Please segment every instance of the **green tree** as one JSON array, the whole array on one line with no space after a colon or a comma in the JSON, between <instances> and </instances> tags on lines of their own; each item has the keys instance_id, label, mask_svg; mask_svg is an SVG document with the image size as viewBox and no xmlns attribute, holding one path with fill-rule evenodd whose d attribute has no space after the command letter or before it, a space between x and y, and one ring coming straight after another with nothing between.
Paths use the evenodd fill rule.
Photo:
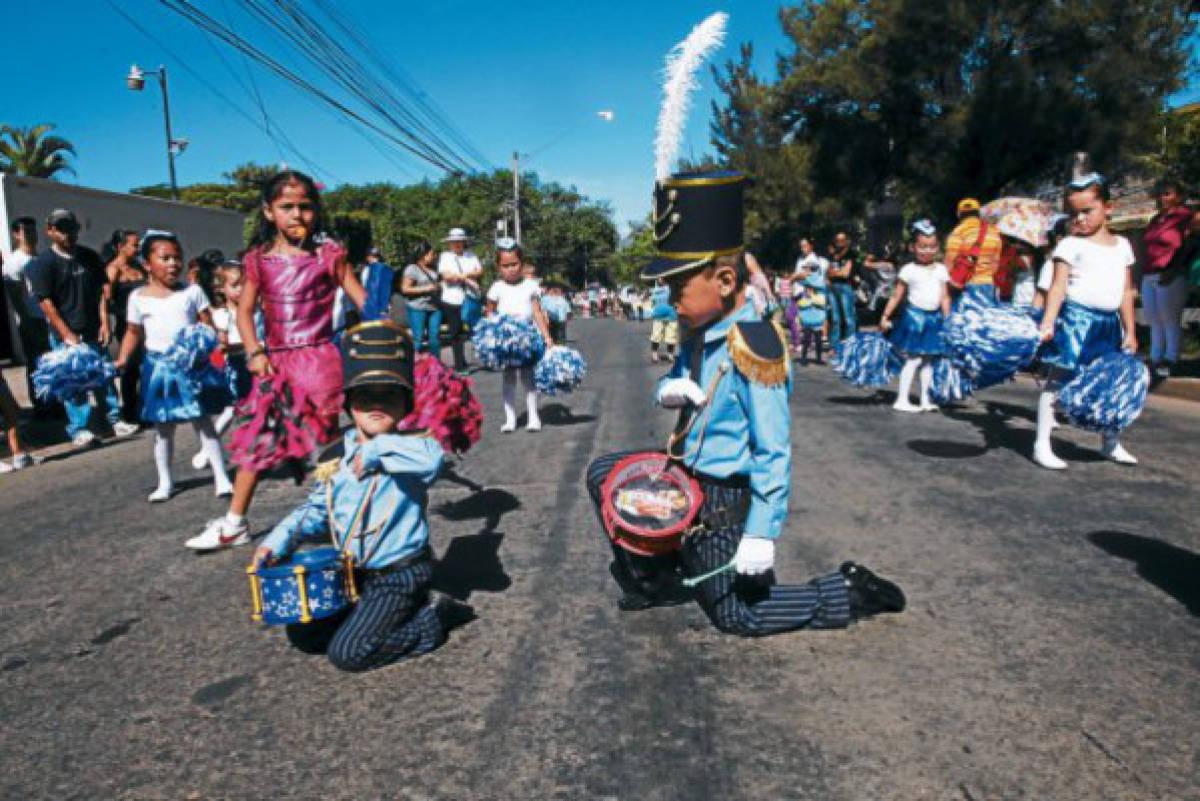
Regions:
<instances>
[{"instance_id":1,"label":"green tree","mask_svg":"<svg viewBox=\"0 0 1200 801\"><path fill-rule=\"evenodd\" d=\"M43 124L30 127L23 127L6 125L0 126L0 171L18 175L42 178L53 178L60 172L74 172L67 159L67 155L76 156L75 147L64 138L47 134L56 127L51 124Z\"/></svg>"},{"instance_id":2,"label":"green tree","mask_svg":"<svg viewBox=\"0 0 1200 801\"><path fill-rule=\"evenodd\" d=\"M616 284L640 283L640 271L651 262L655 254L655 245L654 232L649 215L642 221L630 221L630 232L612 258L612 276Z\"/></svg>"},{"instance_id":3,"label":"green tree","mask_svg":"<svg viewBox=\"0 0 1200 801\"><path fill-rule=\"evenodd\" d=\"M948 219L956 199L968 193L986 199L1060 178L1069 152L1088 151L1102 170L1117 176L1155 146L1159 113L1167 96L1181 86L1190 66L1188 38L1194 27L1184 5L1173 0L1061 2L1005 0L982 4L953 0L805 0L780 10L780 20L789 42L769 85L749 74L747 55L718 72L725 97L715 113L713 142L723 162L758 170L752 177L784 194L780 196L756 187L748 194L748 229L769 240L771 231L813 220L859 216L890 187L905 207ZM787 220L771 205L792 206Z\"/></svg>"}]
</instances>

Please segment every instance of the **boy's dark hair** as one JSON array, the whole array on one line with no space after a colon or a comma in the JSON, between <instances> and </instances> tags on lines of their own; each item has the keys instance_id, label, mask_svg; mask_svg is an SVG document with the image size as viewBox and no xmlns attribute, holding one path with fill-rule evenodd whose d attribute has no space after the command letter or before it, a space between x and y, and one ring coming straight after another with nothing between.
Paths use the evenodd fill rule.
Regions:
<instances>
[{"instance_id":1,"label":"boy's dark hair","mask_svg":"<svg viewBox=\"0 0 1200 801\"><path fill-rule=\"evenodd\" d=\"M267 247L273 243L278 233L274 224L262 213L261 206L268 206L281 195L284 187L293 182L301 184L314 208L314 221L312 230L308 232L308 244L313 243L315 235L325 230L324 216L319 192L313 179L304 173L292 169L278 172L263 184L260 207L257 211L254 230L251 237L250 248Z\"/></svg>"},{"instance_id":2,"label":"boy's dark hair","mask_svg":"<svg viewBox=\"0 0 1200 801\"><path fill-rule=\"evenodd\" d=\"M746 262L743 250L739 250L737 253L718 257L706 268L712 272L719 267L733 267L735 271L737 283L735 287L739 290L749 283L750 273L749 268Z\"/></svg>"}]
</instances>

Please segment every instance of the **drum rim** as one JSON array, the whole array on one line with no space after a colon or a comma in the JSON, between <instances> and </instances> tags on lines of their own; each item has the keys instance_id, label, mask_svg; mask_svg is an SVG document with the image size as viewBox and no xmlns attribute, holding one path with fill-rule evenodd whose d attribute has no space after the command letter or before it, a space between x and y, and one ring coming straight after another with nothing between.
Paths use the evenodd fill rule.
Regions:
<instances>
[{"instance_id":1,"label":"drum rim","mask_svg":"<svg viewBox=\"0 0 1200 801\"><path fill-rule=\"evenodd\" d=\"M661 451L645 451L628 455L616 463L609 472L601 486L601 517L605 524L606 532L612 541L633 553L645 556L652 556L670 552L678 549L683 535L698 516L700 509L699 503L692 507L686 516L669 528L654 532L633 529L616 523L623 520L613 501L614 482L620 473L634 463L654 460L664 461L664 470L674 467L684 479L693 496L702 500L703 493L699 483L695 478ZM651 550L642 543L657 542L662 543L662 550Z\"/></svg>"},{"instance_id":2,"label":"drum rim","mask_svg":"<svg viewBox=\"0 0 1200 801\"><path fill-rule=\"evenodd\" d=\"M298 551L292 554L287 561L268 566L261 566L254 572L261 578L283 578L293 576L295 566L304 566L306 572L315 572L331 568L340 569L344 567L344 560L339 550L331 546L325 546L319 548L303 551Z\"/></svg>"}]
</instances>

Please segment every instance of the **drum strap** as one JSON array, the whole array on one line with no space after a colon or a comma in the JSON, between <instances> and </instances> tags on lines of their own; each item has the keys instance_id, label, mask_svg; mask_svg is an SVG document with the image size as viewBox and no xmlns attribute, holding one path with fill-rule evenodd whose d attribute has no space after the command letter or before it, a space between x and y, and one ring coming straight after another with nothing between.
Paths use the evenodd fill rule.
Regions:
<instances>
[{"instance_id":1,"label":"drum strap","mask_svg":"<svg viewBox=\"0 0 1200 801\"><path fill-rule=\"evenodd\" d=\"M667 452L670 459L679 461L683 459L684 455L683 447L694 416L697 410L696 406L691 403L681 408L673 433L668 444ZM692 381L699 384L701 376L701 371L704 349L703 334L697 334L697 343L689 355L689 362L688 366L689 376Z\"/></svg>"},{"instance_id":2,"label":"drum strap","mask_svg":"<svg viewBox=\"0 0 1200 801\"><path fill-rule=\"evenodd\" d=\"M343 556L349 555L351 544L357 533L365 524L365 513L375 492L379 478L378 474L373 477L366 491L363 495L347 528L340 536L334 517L334 507L332 491L332 481L326 483L327 512L331 531L334 537L335 543L338 543Z\"/></svg>"}]
</instances>

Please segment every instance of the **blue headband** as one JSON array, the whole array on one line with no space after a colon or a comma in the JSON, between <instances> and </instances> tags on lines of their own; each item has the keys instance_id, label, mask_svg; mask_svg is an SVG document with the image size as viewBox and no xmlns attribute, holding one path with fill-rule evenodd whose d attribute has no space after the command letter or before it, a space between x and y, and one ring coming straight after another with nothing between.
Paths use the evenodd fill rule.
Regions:
<instances>
[{"instance_id":1,"label":"blue headband","mask_svg":"<svg viewBox=\"0 0 1200 801\"><path fill-rule=\"evenodd\" d=\"M1068 185L1069 188L1075 190L1083 190L1095 185L1106 186L1106 180L1103 175L1094 171L1071 181Z\"/></svg>"},{"instance_id":2,"label":"blue headband","mask_svg":"<svg viewBox=\"0 0 1200 801\"><path fill-rule=\"evenodd\" d=\"M919 235L930 236L936 236L937 230L930 220L923 218L913 222L911 225L913 232Z\"/></svg>"},{"instance_id":3,"label":"blue headband","mask_svg":"<svg viewBox=\"0 0 1200 801\"><path fill-rule=\"evenodd\" d=\"M141 238L139 249L140 256L144 259L148 257L149 249L153 242L158 241L169 241L174 242L178 247L180 244L178 237L172 232L154 229L147 229Z\"/></svg>"}]
</instances>

